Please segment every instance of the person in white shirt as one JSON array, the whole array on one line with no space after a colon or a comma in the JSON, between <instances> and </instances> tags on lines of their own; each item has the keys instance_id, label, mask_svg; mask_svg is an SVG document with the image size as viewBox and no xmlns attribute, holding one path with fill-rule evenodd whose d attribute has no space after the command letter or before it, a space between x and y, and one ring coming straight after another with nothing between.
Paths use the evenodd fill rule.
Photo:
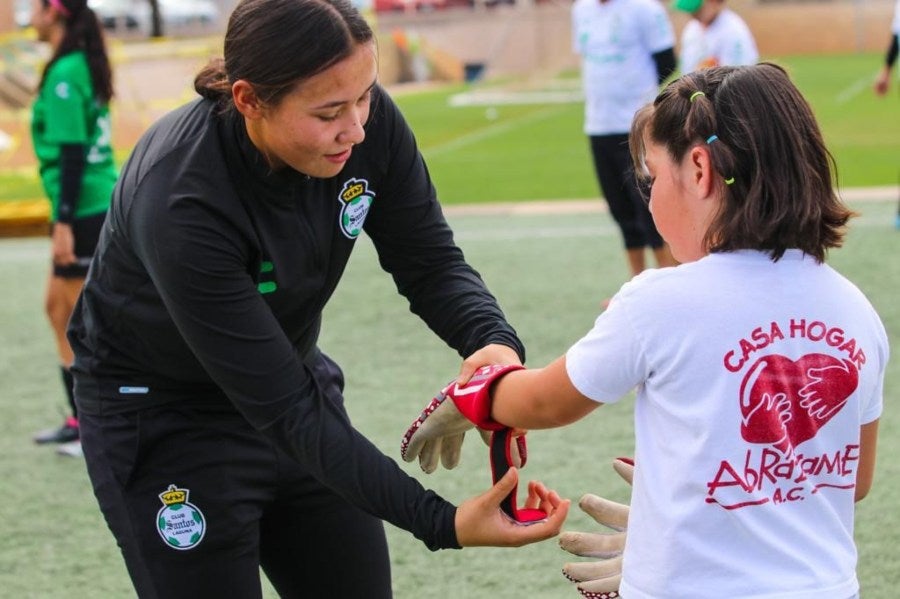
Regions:
<instances>
[{"instance_id":1,"label":"person in white shirt","mask_svg":"<svg viewBox=\"0 0 900 599\"><path fill-rule=\"evenodd\" d=\"M635 164L651 181L650 211L680 266L648 270L624 285L585 336L545 368L501 369L479 381L481 406L471 412L489 415L483 424L527 430L564 426L636 390L633 489L618 592L629 599L787 599L850 598L858 595L857 552L853 538L855 504L871 490L889 347L885 329L873 306L856 286L824 262L827 252L842 245L852 213L833 189L833 164L810 106L780 66L762 63L750 66L706 68L675 80L635 116L630 139ZM602 579L578 582L585 597L615 596Z\"/></svg>"},{"instance_id":2,"label":"person in white shirt","mask_svg":"<svg viewBox=\"0 0 900 599\"><path fill-rule=\"evenodd\" d=\"M900 0L897 0L894 11L894 15L891 28L891 40L886 53L883 66L876 78L874 86L874 90L877 95L882 96L886 94L890 87L890 82L892 71L898 55L898 37L900 37Z\"/></svg>"},{"instance_id":3,"label":"person in white shirt","mask_svg":"<svg viewBox=\"0 0 900 599\"><path fill-rule=\"evenodd\" d=\"M646 201L635 179L628 150L628 132L632 118L637 109L655 96L661 84L676 68L674 31L664 7L658 0L576 0L572 9L573 50L582 58L582 78L585 97L584 132L589 138L596 176L611 213L621 232L628 265L632 276L642 271L646 267L645 250L651 248L658 265L666 266L674 264L670 253L655 227L646 206Z\"/></svg>"},{"instance_id":4,"label":"person in white shirt","mask_svg":"<svg viewBox=\"0 0 900 599\"><path fill-rule=\"evenodd\" d=\"M672 5L674 9L691 14L692 18L685 26L681 33L679 53L680 57L679 68L681 74L686 74L702 68L732 65L749 65L758 62L759 55L755 40L749 28L743 19L733 11L726 7L724 0L674 0Z\"/></svg>"}]
</instances>

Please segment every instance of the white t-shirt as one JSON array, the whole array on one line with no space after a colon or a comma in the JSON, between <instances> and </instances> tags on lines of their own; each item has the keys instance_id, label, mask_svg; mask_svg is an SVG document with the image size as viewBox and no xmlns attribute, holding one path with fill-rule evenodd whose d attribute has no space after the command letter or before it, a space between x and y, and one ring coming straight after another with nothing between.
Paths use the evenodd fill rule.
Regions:
<instances>
[{"instance_id":1,"label":"white t-shirt","mask_svg":"<svg viewBox=\"0 0 900 599\"><path fill-rule=\"evenodd\" d=\"M726 7L707 28L695 19L691 19L685 26L681 34L679 67L682 74L686 74L702 68L714 66L738 66L755 64L759 58L757 47L751 31L741 17Z\"/></svg>"},{"instance_id":2,"label":"white t-shirt","mask_svg":"<svg viewBox=\"0 0 900 599\"><path fill-rule=\"evenodd\" d=\"M900 36L900 0L897 0L894 10L894 16L892 24L892 33L896 35Z\"/></svg>"},{"instance_id":3,"label":"white t-shirt","mask_svg":"<svg viewBox=\"0 0 900 599\"><path fill-rule=\"evenodd\" d=\"M582 79L585 97L585 111L584 132L590 136L628 132L635 112L643 105L653 100L658 91L658 76L652 54L675 47L674 31L663 4L657 0L610 0L602 3L598 0L576 0L571 11L574 51L582 57Z\"/></svg>"},{"instance_id":4,"label":"white t-shirt","mask_svg":"<svg viewBox=\"0 0 900 599\"><path fill-rule=\"evenodd\" d=\"M767 254L754 251L719 253L673 268L646 271L622 287L590 332L567 351L567 372L574 386L587 397L603 403L614 403L635 387L636 467L620 591L628 599L666 598L719 599L845 599L857 593L856 550L853 538L854 497L860 426L881 416L883 381L889 350L885 329L869 301L849 280L795 249L774 263Z\"/></svg>"}]
</instances>

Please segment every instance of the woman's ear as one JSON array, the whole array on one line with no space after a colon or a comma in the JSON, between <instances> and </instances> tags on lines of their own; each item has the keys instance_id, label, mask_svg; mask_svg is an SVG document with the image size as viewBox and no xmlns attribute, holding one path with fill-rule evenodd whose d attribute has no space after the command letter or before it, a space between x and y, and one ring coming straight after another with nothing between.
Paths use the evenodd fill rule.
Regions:
<instances>
[{"instance_id":1,"label":"woman's ear","mask_svg":"<svg viewBox=\"0 0 900 599\"><path fill-rule=\"evenodd\" d=\"M263 112L262 108L262 104L252 84L245 80L239 79L232 84L232 95L235 106L240 113L247 119L253 119L260 118Z\"/></svg>"}]
</instances>

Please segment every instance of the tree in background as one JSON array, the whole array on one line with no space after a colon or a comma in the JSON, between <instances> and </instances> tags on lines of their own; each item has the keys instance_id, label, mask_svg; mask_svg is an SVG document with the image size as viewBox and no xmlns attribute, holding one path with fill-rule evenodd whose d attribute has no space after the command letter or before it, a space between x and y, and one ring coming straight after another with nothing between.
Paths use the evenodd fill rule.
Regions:
<instances>
[{"instance_id":1,"label":"tree in background","mask_svg":"<svg viewBox=\"0 0 900 599\"><path fill-rule=\"evenodd\" d=\"M151 11L151 27L150 38L159 38L164 36L164 28L158 0L148 0Z\"/></svg>"}]
</instances>

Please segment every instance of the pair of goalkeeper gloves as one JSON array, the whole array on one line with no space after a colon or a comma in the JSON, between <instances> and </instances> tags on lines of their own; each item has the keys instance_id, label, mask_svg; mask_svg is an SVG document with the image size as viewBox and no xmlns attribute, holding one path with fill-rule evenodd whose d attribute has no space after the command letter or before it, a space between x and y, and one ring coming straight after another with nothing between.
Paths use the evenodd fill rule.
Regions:
<instances>
[{"instance_id":1,"label":"pair of goalkeeper gloves","mask_svg":"<svg viewBox=\"0 0 900 599\"><path fill-rule=\"evenodd\" d=\"M507 373L525 368L519 365L497 366L479 367L468 383L461 385L454 381L447 385L434 397L404 434L401 443L401 457L409 463L418 459L423 472L432 473L441 462L446 469L452 469L458 464L465 433L476 427L489 447L493 482L497 482L511 466L519 468L525 465L527 454L526 436L491 419L491 386ZM619 597L618 591L629 507L588 493L579 502L580 508L597 522L615 531L609 534L573 532L562 532L559 542L563 549L577 556L592 558L596 561L566 563L563 568L563 575L576 584L579 592L589 599L611 599ZM504 512L512 520L525 525L543 520L547 516L542 510L517 508L515 487L500 505ZM612 464L617 473L630 484L633 477L633 461L620 457Z\"/></svg>"}]
</instances>

